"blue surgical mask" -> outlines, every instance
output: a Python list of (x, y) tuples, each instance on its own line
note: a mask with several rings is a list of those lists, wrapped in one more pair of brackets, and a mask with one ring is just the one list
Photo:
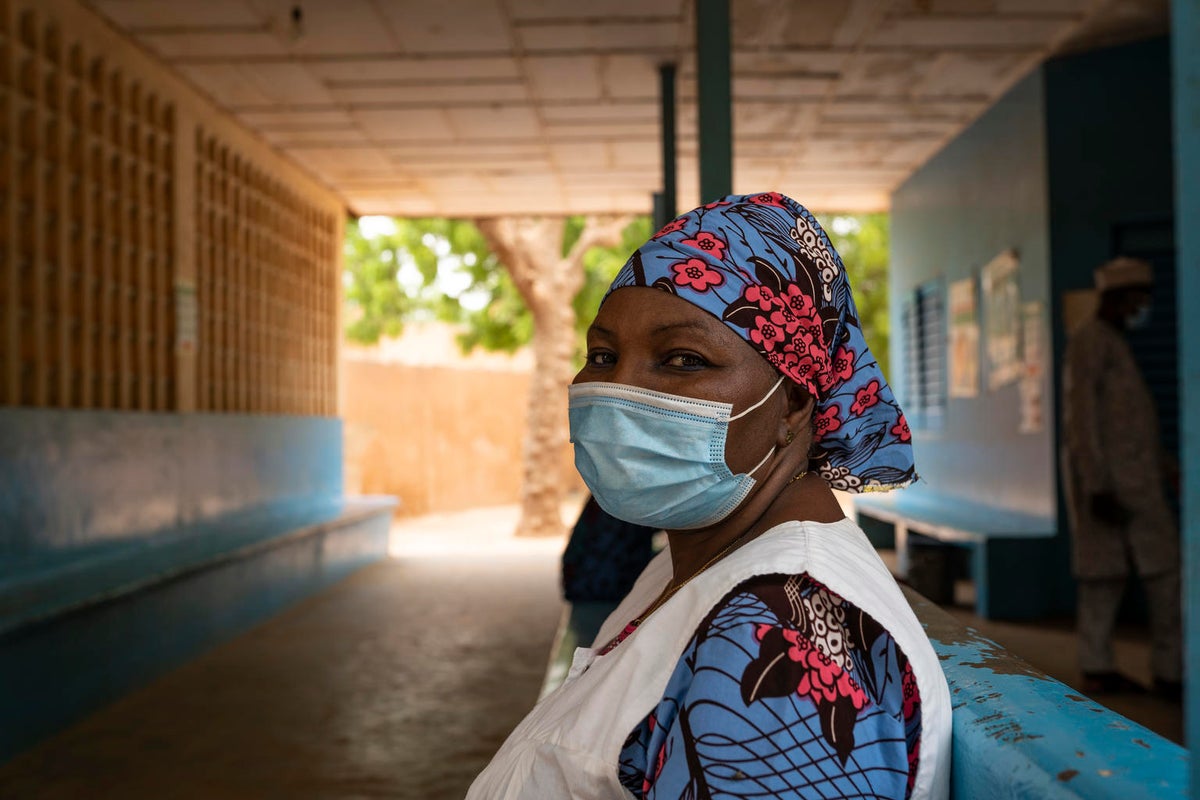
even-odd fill
[(756, 482), (752, 476), (775, 452), (774, 446), (750, 472), (734, 475), (725, 462), (725, 446), (729, 423), (762, 406), (783, 381), (782, 377), (758, 403), (731, 417), (732, 405), (662, 393), (636, 387), (603, 382), (592, 382), (569, 386), (569, 420), (577, 470), (601, 508), (618, 519), (645, 526), (677, 530), (702, 528), (720, 522), (742, 503)]
[(1125, 323), (1127, 329), (1132, 331), (1143, 330), (1149, 326), (1152, 314), (1152, 305), (1149, 303), (1144, 303), (1137, 308), (1133, 313), (1126, 317)]

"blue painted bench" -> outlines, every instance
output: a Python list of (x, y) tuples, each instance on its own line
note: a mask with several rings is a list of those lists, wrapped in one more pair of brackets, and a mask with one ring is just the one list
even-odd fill
[[(1053, 800), (1082, 797), (1088, 800), (1171, 799), (1188, 797), (1189, 755), (1182, 747), (1075, 692), (967, 627), (921, 596), (906, 588), (906, 597), (925, 628), (940, 661), (952, 695), (953, 726), (951, 800)], [(575, 646), (591, 644), (605, 617), (615, 606), (605, 604), (566, 605), (541, 694), (550, 692), (565, 678)]]
[[(158, 585), (308, 539), (319, 537), (370, 521), (388, 523), (397, 502), (388, 496), (345, 499), (323, 499), (248, 510), (158, 532), (143, 540), (91, 549), (68, 561), (43, 556), (11, 560), (0, 569), (0, 648), (12, 635), (45, 622), (150, 589)], [(386, 551), (386, 542), (378, 545)]]
[(345, 499), (341, 495), (341, 423), (337, 419), (196, 414), (190, 415), (0, 409), (0, 688), (0, 761), (217, 643), (251, 627), (291, 603), (386, 555), (389, 528), (396, 501), (386, 497)]
[[(860, 525), (872, 536), (873, 522), (889, 525), (894, 533), (894, 546), (897, 555), (896, 574), (902, 579), (908, 579), (918, 552), (923, 548), (965, 548), (969, 550), (970, 572), (975, 585), (976, 613), (987, 619), (1032, 619), (1071, 610), (1070, 574), (1063, 543), (1056, 537), (1057, 522), (1051, 518), (939, 495), (918, 484), (902, 491), (854, 496), (854, 507)], [(951, 600), (928, 586), (937, 583), (937, 577), (922, 576), (927, 583), (912, 583), (943, 603)]]

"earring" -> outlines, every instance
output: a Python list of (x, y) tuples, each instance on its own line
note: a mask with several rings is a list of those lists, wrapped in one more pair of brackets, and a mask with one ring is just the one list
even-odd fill
[(785, 439), (785, 445), (790, 443), (794, 440), (795, 436), (794, 432), (789, 430), (786, 434)]

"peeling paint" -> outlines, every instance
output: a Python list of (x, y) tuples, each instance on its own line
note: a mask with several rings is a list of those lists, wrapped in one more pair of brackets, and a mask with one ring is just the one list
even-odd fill
[(953, 783), (959, 797), (994, 797), (999, 786), (1013, 788), (1016, 780), (1022, 790), (1005, 795), (1016, 797), (1082, 797), (1118, 799), (1152, 796), (1166, 800), (1184, 800), (1187, 796), (1187, 752), (1180, 747), (1157, 736), (1004, 651), (998, 644), (969, 631), (944, 611), (906, 592), (929, 634), (952, 692), (955, 734), (954, 743), (956, 767)]
[[(1032, 734), (1026, 733), (1020, 724), (1014, 720), (1009, 719), (998, 724), (984, 724), (987, 735), (994, 739), (1007, 743), (1014, 743), (1044, 738), (1039, 734)], [(981, 718), (975, 721), (976, 723), (995, 722), (1003, 718), (1004, 714), (995, 714), (985, 718)]]

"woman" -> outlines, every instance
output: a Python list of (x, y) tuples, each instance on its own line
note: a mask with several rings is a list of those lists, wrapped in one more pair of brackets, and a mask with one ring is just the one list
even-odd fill
[(620, 520), (666, 529), (669, 543), (602, 627), (594, 648), (579, 648), (567, 679), (518, 726), (471, 788), (468, 798), (946, 797), (948, 793), (950, 717), (949, 694), (934, 652), (896, 585), (859, 528), (844, 516), (830, 488), (872, 492), (902, 487), (916, 480), (907, 425), (863, 337), (841, 260), (811, 213), (789, 198), (770, 193), (724, 198), (675, 219), (635, 252), (615, 280), (589, 332), (587, 361), (570, 389), (570, 420), (577, 467), (600, 507)]

